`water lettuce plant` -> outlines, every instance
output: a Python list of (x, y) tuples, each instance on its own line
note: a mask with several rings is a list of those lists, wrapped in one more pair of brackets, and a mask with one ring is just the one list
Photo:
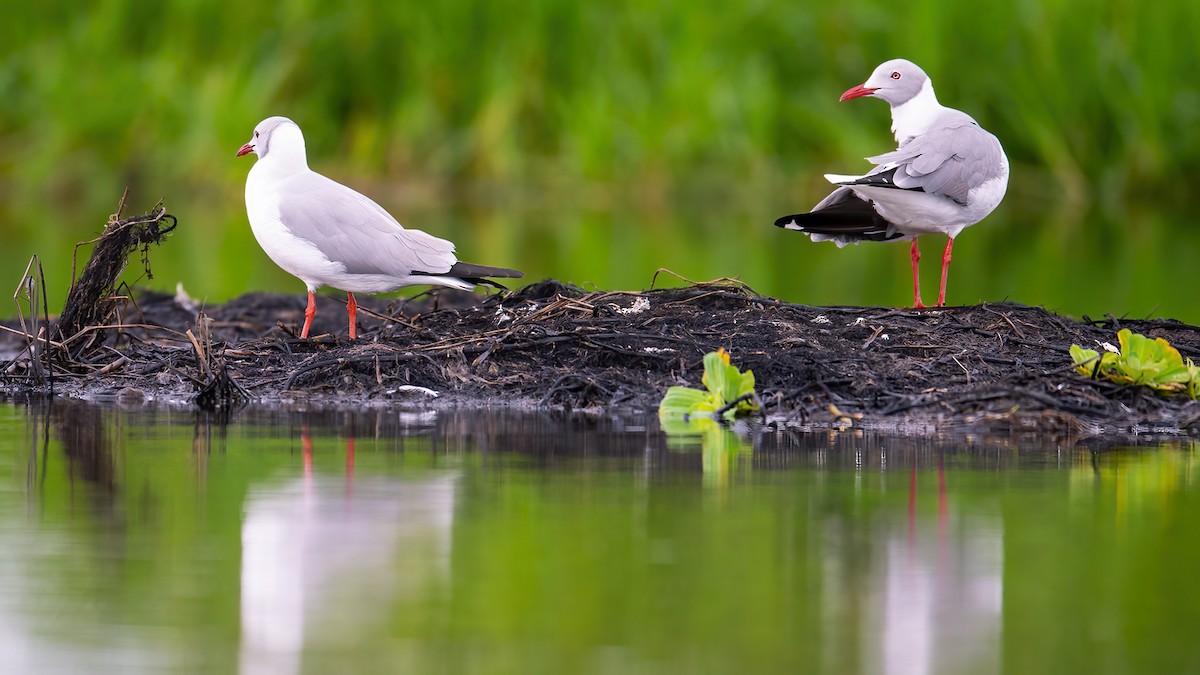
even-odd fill
[(705, 390), (679, 386), (671, 386), (659, 405), (659, 417), (669, 434), (668, 422), (687, 422), (693, 418), (713, 420), (718, 418), (731, 419), (738, 415), (751, 413), (759, 408), (753, 371), (742, 372), (730, 363), (729, 354), (723, 348), (707, 353), (703, 359), (704, 371), (702, 378)]
[(1128, 328), (1118, 331), (1119, 351), (1098, 352), (1075, 345), (1071, 345), (1070, 352), (1079, 373), (1093, 377), (1104, 377), (1118, 384), (1147, 386), (1163, 394), (1178, 394), (1185, 393), (1192, 399), (1200, 398), (1200, 367), (1195, 366), (1191, 359), (1184, 360), (1178, 351), (1162, 338), (1151, 339), (1143, 335), (1132, 333)]

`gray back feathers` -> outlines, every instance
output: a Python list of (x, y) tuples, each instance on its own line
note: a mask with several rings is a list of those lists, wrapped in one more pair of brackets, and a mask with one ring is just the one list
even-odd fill
[(867, 159), (879, 165), (872, 173), (897, 168), (894, 178), (895, 185), (902, 188), (917, 188), (932, 194), (943, 195), (961, 204), (966, 204), (970, 190), (1002, 175), (1004, 168), (1004, 155), (999, 142), (995, 136), (979, 127), (968, 115), (955, 110), (949, 110), (929, 132), (906, 140), (894, 151)]

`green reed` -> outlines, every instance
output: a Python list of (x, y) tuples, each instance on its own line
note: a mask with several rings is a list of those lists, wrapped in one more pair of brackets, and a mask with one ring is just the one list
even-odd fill
[(64, 293), (69, 245), (93, 235), (125, 185), (145, 207), (163, 195), (184, 226), (160, 254), (155, 285), (170, 289), (176, 281), (215, 301), (256, 287), (294, 288), (255, 247), (241, 212), (241, 188), (251, 160), (231, 157), (257, 121), (273, 113), (291, 116), (306, 130), (312, 166), (369, 192), (407, 224), (458, 238), (464, 259), (525, 266), (534, 276), (554, 276), (606, 286), (644, 286), (659, 265), (704, 278), (740, 274), (763, 291), (806, 302), (905, 303), (902, 253), (892, 246), (840, 252), (774, 230), (773, 217), (811, 206), (828, 189), (819, 174), (865, 168), (859, 158), (889, 148), (886, 106), (874, 100), (839, 105), (837, 96), (886, 58), (906, 55), (932, 74), (942, 101), (968, 111), (1001, 138), (1014, 165), (1009, 200), (994, 217), (967, 233), (952, 272), (952, 302), (1008, 298), (1078, 311), (1191, 311), (1175, 291), (1186, 279), (1163, 259), (1189, 264), (1179, 248), (1196, 240), (1191, 220), (1159, 215), (1189, 212), (1191, 176), (1200, 173), (1200, 90), (1191, 36), (1200, 31), (1200, 4), (1122, 0), (1103, 7), (1080, 0), (976, 4), (916, 0), (906, 3), (729, 2), (725, 3), (525, 1), (336, 4), (311, 1), (282, 4), (177, 2), (98, 3), (90, 7), (11, 4), (0, 11), (0, 181), (6, 197), (0, 205), (0, 277), (38, 251)]

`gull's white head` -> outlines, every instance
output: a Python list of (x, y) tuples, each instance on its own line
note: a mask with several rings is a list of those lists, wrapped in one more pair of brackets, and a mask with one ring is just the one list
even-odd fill
[(907, 102), (916, 96), (929, 81), (929, 77), (919, 66), (905, 59), (893, 59), (883, 63), (876, 68), (866, 82), (851, 88), (841, 95), (840, 101), (865, 96), (869, 96), (882, 99), (892, 106), (897, 106)]
[(302, 161), (305, 153), (303, 134), (299, 127), (290, 119), (280, 116), (273, 116), (262, 121), (255, 127), (252, 137), (247, 143), (243, 144), (235, 155), (239, 157), (249, 153), (255, 153), (261, 159), (267, 157), (273, 151), (280, 155), (295, 154), (297, 150)]

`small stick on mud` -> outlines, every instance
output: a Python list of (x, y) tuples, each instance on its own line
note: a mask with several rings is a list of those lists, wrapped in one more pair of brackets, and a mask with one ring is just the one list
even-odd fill
[(766, 420), (763, 410), (764, 406), (762, 401), (755, 392), (748, 392), (729, 402), (725, 405), (712, 413), (713, 419), (719, 419), (728, 411), (745, 401), (750, 400), (754, 402), (756, 410), (758, 411), (761, 419)]
[(207, 381), (210, 376), (208, 364), (208, 358), (204, 349), (190, 329), (184, 332), (194, 349), (196, 355), (198, 367), (201, 377)]

